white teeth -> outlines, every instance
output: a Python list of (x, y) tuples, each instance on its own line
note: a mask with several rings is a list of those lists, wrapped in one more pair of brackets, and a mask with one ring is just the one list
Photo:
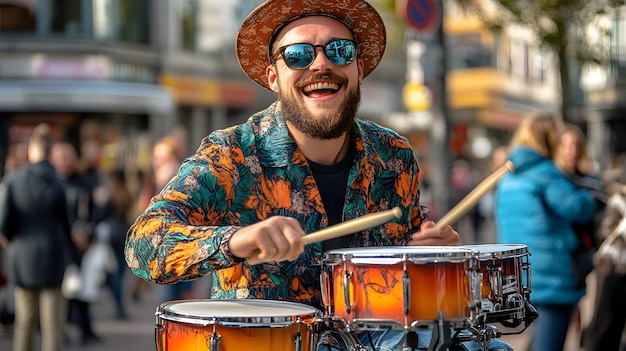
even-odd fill
[(316, 83), (310, 84), (304, 87), (303, 91), (307, 93), (315, 90), (330, 90), (328, 89), (334, 90), (338, 90), (339, 88), (338, 84), (331, 82), (319, 82), (321, 83)]

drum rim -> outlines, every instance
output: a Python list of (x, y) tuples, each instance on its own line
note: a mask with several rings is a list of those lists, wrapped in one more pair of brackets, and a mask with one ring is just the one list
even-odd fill
[[(336, 249), (326, 252), (323, 262), (331, 264), (336, 264), (343, 261), (350, 261), (371, 264), (393, 264), (405, 261), (416, 263), (462, 262), (471, 260), (474, 256), (474, 251), (460, 246), (382, 246), (378, 247)], [(385, 251), (386, 255), (381, 255), (381, 251)], [(419, 257), (414, 255), (420, 253)]]
[[(463, 245), (463, 247), (467, 247), (474, 250), (476, 258), (480, 260), (496, 259), (516, 257), (525, 256), (530, 255), (526, 244), (472, 244), (470, 245)], [(501, 250), (482, 251), (479, 249), (485, 247), (503, 248)]]
[[(191, 299), (187, 300), (175, 300), (162, 303), (158, 306), (155, 314), (158, 320), (165, 320), (203, 326), (212, 325), (220, 325), (232, 327), (252, 328), (257, 327), (286, 327), (314, 318), (319, 317), (321, 312), (317, 309), (308, 305), (294, 302), (274, 300), (250, 299)], [(199, 302), (225, 302), (232, 303), (236, 302), (251, 303), (257, 303), (261, 302), (265, 304), (285, 306), (291, 306), (310, 310), (310, 313), (294, 313), (289, 315), (267, 316), (221, 316), (201, 315), (177, 311), (172, 311), (169, 307), (175, 304), (186, 303), (196, 303)]]

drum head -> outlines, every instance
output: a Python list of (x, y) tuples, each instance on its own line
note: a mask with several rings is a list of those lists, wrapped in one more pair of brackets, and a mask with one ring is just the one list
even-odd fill
[(349, 261), (356, 264), (393, 264), (405, 261), (416, 263), (451, 262), (460, 262), (468, 260), (472, 258), (474, 254), (472, 249), (455, 246), (384, 246), (382, 247), (358, 248), (352, 248), (332, 250), (326, 253), (327, 261), (332, 262)]
[(464, 245), (463, 247), (469, 248), (475, 251), (476, 257), (480, 260), (495, 259), (499, 259), (509, 257), (513, 257), (524, 256), (528, 255), (528, 250), (526, 245), (522, 244), (478, 244), (474, 245)]
[(204, 325), (215, 324), (244, 327), (267, 326), (284, 326), (291, 325), (305, 319), (314, 317), (318, 314), (318, 310), (307, 305), (289, 302), (269, 300), (239, 299), (209, 299), (207, 300), (182, 300), (163, 303), (157, 310), (157, 314), (162, 319), (193, 324)]

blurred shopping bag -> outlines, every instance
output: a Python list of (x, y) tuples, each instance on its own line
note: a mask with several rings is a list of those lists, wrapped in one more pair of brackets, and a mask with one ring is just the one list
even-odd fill
[(64, 296), (68, 299), (72, 299), (77, 296), (81, 289), (81, 274), (79, 266), (75, 264), (71, 264), (66, 267), (62, 284), (62, 291)]

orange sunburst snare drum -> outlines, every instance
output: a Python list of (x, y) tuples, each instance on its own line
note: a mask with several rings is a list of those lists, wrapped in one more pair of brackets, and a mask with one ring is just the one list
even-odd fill
[(373, 248), (356, 248), (328, 251), (322, 261), (322, 285), (323, 299), (326, 317), (344, 323), (348, 329), (375, 329), (386, 328), (407, 330), (420, 325), (442, 319), (460, 327), (466, 326), (478, 305), (480, 289), (480, 280), (476, 270), (476, 264), (472, 250), (466, 248), (430, 246), (419, 247), (407, 246), (390, 246)]
[(480, 316), (484, 317), (484, 322), (488, 323), (497, 322), (506, 322), (513, 327), (520, 324), (525, 315), (525, 302), (530, 301), (531, 285), (531, 275), (529, 258), (530, 254), (526, 245), (520, 244), (479, 244), (463, 246), (474, 250), (478, 261), (479, 269), (482, 275)]
[(241, 299), (228, 300), (214, 299), (206, 300), (185, 300), (166, 302), (158, 307), (156, 313), (156, 344), (158, 351), (235, 351), (251, 349), (265, 351), (312, 351), (316, 342), (317, 331), (316, 327), (321, 312), (307, 305), (282, 301)]

